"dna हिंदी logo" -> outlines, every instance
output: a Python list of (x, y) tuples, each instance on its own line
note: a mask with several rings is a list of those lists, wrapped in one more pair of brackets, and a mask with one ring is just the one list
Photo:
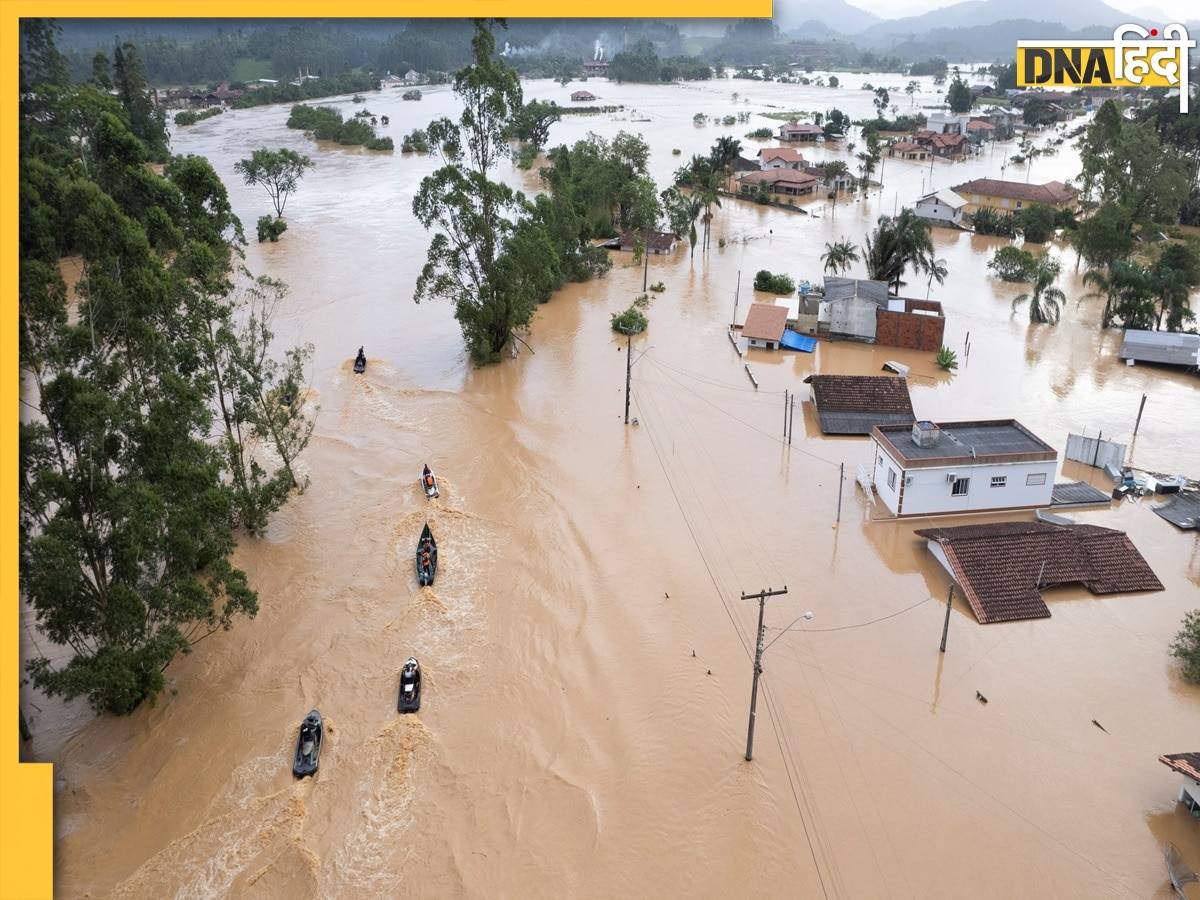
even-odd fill
[(1136, 24), (1126, 24), (1115, 28), (1112, 41), (1019, 41), (1017, 56), (1017, 84), (1022, 87), (1052, 85), (1084, 87), (1166, 87), (1179, 89), (1179, 112), (1187, 114), (1189, 106), (1189, 50), (1197, 45), (1189, 36), (1184, 25), (1176, 23), (1164, 26), (1161, 38), (1157, 28), (1146, 29)]

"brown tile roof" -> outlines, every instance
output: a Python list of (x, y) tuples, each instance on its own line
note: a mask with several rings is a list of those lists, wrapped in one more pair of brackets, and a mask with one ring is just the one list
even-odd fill
[(935, 146), (948, 147), (956, 147), (965, 143), (967, 139), (963, 134), (946, 134), (935, 132), (928, 130), (921, 130), (914, 133), (914, 138), (918, 143), (926, 142)]
[(911, 141), (897, 141), (890, 145), (890, 149), (893, 151), (899, 151), (903, 152), (923, 149), (921, 145)]
[(815, 124), (801, 123), (793, 121), (781, 126), (784, 131), (794, 133), (814, 133), (823, 134), (823, 129)]
[(913, 419), (913, 409), (905, 378), (893, 376), (861, 375), (826, 375), (814, 374), (805, 378), (804, 383), (812, 384), (813, 400), (818, 407), (840, 411), (877, 411), (908, 414)]
[(1079, 582), (1095, 595), (1160, 589), (1164, 587), (1124, 532), (1092, 525), (1057, 525), (1035, 521), (1000, 523), (917, 530), (915, 534), (941, 546), (956, 582), (960, 585), (978, 621), (983, 624), (1050, 616), (1050, 612), (1041, 596), (1041, 589)]
[(974, 130), (983, 131), (990, 130), (994, 130), (996, 126), (989, 122), (978, 119), (973, 119), (967, 123), (967, 130)]
[(758, 155), (765, 163), (776, 159), (780, 159), (786, 162), (803, 163), (804, 159), (801, 153), (793, 148), (766, 148), (758, 151)]
[(574, 91), (570, 96), (572, 101), (586, 101), (595, 100), (596, 96), (587, 90)]
[(984, 178), (975, 180), (953, 187), (954, 191), (1019, 200), (1027, 202), (1038, 202), (1052, 204), (1067, 202), (1075, 199), (1077, 192), (1058, 181), (1052, 181), (1041, 185)]
[(752, 184), (764, 183), (769, 184), (786, 184), (794, 186), (801, 186), (817, 182), (816, 176), (801, 171), (786, 169), (772, 169), (748, 173), (737, 180), (741, 183)]
[[(679, 239), (678, 235), (670, 232), (659, 232), (655, 231), (648, 234), (645, 239), (646, 246), (652, 251), (661, 252), (669, 250)], [(621, 233), (620, 242), (621, 247), (631, 247), (635, 245), (640, 235), (629, 230)]]
[(759, 340), (778, 341), (781, 337), (786, 326), (788, 311), (787, 307), (770, 304), (753, 303), (751, 306), (742, 329), (743, 336)]
[(1200, 752), (1187, 752), (1189, 753), (1165, 754), (1159, 757), (1159, 761), (1176, 771), (1200, 782)]

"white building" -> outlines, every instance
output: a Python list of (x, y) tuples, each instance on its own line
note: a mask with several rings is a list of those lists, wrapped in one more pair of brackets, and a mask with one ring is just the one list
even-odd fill
[(415, 69), (409, 69), (403, 77), (404, 83), (408, 85), (417, 84), (421, 82), (421, 75)]
[(967, 125), (971, 118), (970, 114), (962, 114), (945, 111), (932, 112), (927, 118), (926, 129), (939, 134), (967, 134)]
[(935, 222), (963, 226), (963, 216), (967, 202), (963, 197), (948, 189), (942, 189), (925, 195), (917, 201), (914, 207), (916, 214), (921, 217)]
[(1057, 462), (1057, 451), (1012, 419), (937, 424), (923, 420), (910, 425), (876, 425), (871, 434), (874, 445), (873, 484), (879, 496), (894, 515), (909, 516), (1042, 507), (1050, 505)]

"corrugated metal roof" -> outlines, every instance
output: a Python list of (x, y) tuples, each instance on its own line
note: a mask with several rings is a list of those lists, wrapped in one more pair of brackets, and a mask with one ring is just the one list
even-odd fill
[(1109, 505), (1112, 499), (1111, 494), (1098, 489), (1085, 482), (1077, 481), (1068, 483), (1061, 483), (1053, 485), (1051, 505), (1056, 507), (1094, 505)]
[(1129, 329), (1125, 333), (1119, 357), (1123, 359), (1133, 359), (1137, 361), (1162, 363), (1194, 367), (1200, 366), (1200, 335)]
[(1191, 529), (1200, 530), (1200, 493), (1194, 492), (1178, 493), (1168, 502), (1152, 507), (1153, 511), (1160, 516), (1178, 527), (1185, 530)]
[(880, 306), (886, 308), (888, 297), (888, 284), (882, 281), (826, 276), (824, 280), (824, 291), (826, 300), (835, 300), (861, 297), (870, 300)]

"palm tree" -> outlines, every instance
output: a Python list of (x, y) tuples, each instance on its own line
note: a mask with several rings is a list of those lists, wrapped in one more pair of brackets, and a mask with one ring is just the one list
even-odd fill
[(1031, 323), (1056, 324), (1060, 316), (1061, 306), (1066, 300), (1064, 292), (1053, 285), (1060, 272), (1060, 262), (1048, 256), (1043, 256), (1038, 260), (1033, 273), (1033, 293), (1024, 293), (1013, 299), (1013, 310), (1022, 303), (1029, 301), (1029, 319)]
[(1195, 317), (1189, 305), (1189, 297), (1193, 288), (1200, 284), (1200, 255), (1185, 244), (1169, 244), (1150, 269), (1160, 304), (1155, 327), (1161, 330), (1164, 313), (1167, 318), (1167, 331), (1179, 331), (1187, 320)]
[(869, 189), (869, 183), (870, 177), (875, 170), (877, 159), (874, 155), (866, 152), (858, 153), (857, 157), (860, 163), (859, 170), (862, 181), (863, 191), (865, 195)]
[(936, 280), (939, 285), (943, 285), (948, 272), (948, 268), (945, 259), (933, 259), (928, 269), (929, 277), (927, 285), (927, 293), (926, 298), (928, 301), (931, 291), (932, 283)]
[(848, 270), (852, 263), (858, 262), (860, 258), (857, 246), (843, 238), (839, 241), (825, 244), (826, 252), (821, 255), (825, 271), (829, 273), (844, 272)]
[(709, 169), (708, 171), (700, 174), (694, 184), (695, 195), (704, 209), (703, 221), (704, 225), (704, 246), (707, 251), (709, 244), (713, 206), (720, 208), (721, 204), (719, 191), (721, 187), (721, 177), (716, 171)]
[(726, 135), (718, 138), (711, 151), (709, 160), (713, 168), (723, 171), (727, 171), (734, 161), (738, 159), (742, 151), (742, 145), (738, 139)]
[[(934, 259), (929, 224), (915, 214), (914, 210), (906, 208), (894, 217), (883, 216), (879, 218), (874, 232), (865, 239), (866, 254), (865, 259), (870, 277), (875, 280), (888, 282), (898, 295), (905, 269), (911, 264), (915, 270), (931, 275), (940, 283), (945, 276), (945, 264)], [(939, 270), (940, 275), (932, 275), (934, 269)]]

